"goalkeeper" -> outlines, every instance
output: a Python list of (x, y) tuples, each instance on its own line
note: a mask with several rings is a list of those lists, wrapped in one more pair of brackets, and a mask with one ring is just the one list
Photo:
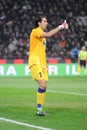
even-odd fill
[(45, 115), (45, 111), (44, 113), (43, 108), (45, 96), (47, 86), (48, 76), (48, 71), (46, 59), (46, 38), (50, 37), (54, 35), (60, 31), (60, 30), (64, 29), (68, 29), (68, 25), (66, 21), (62, 22), (64, 23), (58, 26), (54, 29), (48, 32), (46, 32), (47, 27), (48, 25), (47, 18), (43, 16), (41, 17), (39, 17), (35, 19), (35, 24), (36, 26), (32, 31), (30, 35), (30, 40), (29, 57), (29, 66), (32, 76), (35, 81), (37, 81), (38, 85), (37, 96), (37, 110), (36, 114), (39, 116), (43, 116)]

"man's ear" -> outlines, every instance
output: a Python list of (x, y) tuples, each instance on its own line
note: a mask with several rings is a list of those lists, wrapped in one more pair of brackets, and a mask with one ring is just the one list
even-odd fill
[(38, 22), (39, 27), (40, 26), (40, 22)]

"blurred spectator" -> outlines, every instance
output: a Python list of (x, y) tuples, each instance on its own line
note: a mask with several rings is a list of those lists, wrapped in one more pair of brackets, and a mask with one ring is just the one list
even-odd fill
[(71, 57), (72, 61), (75, 61), (78, 57), (78, 55), (79, 51), (77, 47), (76, 47), (72, 49), (71, 52)]
[(11, 53), (16, 50), (17, 50), (17, 46), (18, 42), (16, 38), (15, 38), (11, 39), (11, 40), (8, 46), (8, 51)]

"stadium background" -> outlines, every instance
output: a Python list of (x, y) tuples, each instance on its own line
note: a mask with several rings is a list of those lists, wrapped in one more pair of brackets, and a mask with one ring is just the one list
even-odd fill
[[(85, 44), (87, 48), (87, 0), (0, 0), (0, 130), (37, 130), (35, 129), (42, 130), (49, 130), (47, 129), (54, 130), (87, 130), (87, 76), (70, 76), (72, 75), (76, 75), (77, 57), (77, 53), (80, 48)], [(25, 77), (29, 75), (29, 70), (27, 65), (29, 42), (29, 35), (31, 30), (33, 26), (33, 19), (36, 15), (40, 15), (43, 14), (47, 15), (49, 24), (48, 30), (52, 29), (61, 23), (65, 18), (69, 24), (69, 29), (66, 31), (63, 30), (56, 35), (47, 40), (47, 57), (50, 71), (49, 75), (54, 76), (49, 78), (45, 103), (44, 106), (44, 110), (50, 115), (41, 118), (35, 115), (36, 111), (36, 97), (37, 85), (31, 77)], [(58, 72), (60, 76), (61, 75), (69, 75), (67, 76), (62, 76), (58, 77)], [(71, 52), (75, 52), (73, 56)], [(19, 77), (13, 77), (17, 75)]]
[(48, 22), (49, 23), (48, 30), (50, 30), (60, 24), (66, 19), (69, 25), (69, 29), (67, 31), (63, 30), (61, 31), (56, 35), (51, 38), (47, 38), (47, 56), (48, 62), (49, 64), (66, 63), (75, 63), (77, 62), (78, 52), (84, 44), (87, 48), (87, 1), (85, 0), (77, 0), (79, 1), (73, 0), (45, 0), (17, 0), (12, 0), (14, 1), (8, 0), (1, 0), (0, 3), (0, 64), (13, 64), (11, 63), (17, 64), (21, 64), (26, 63), (27, 65), (29, 52), (28, 53), (29, 47), (29, 35), (34, 25), (33, 22), (33, 18), (37, 16), (37, 15), (41, 15), (43, 14), (47, 16)]

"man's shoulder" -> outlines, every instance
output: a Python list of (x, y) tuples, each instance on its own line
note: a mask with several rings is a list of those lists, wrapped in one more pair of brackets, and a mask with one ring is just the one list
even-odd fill
[(37, 31), (42, 31), (42, 29), (38, 27), (31, 30), (34, 32)]
[(31, 35), (33, 35), (39, 38), (43, 33), (43, 30), (41, 28), (37, 27), (38, 28), (34, 28), (31, 33)]
[(80, 49), (79, 54), (82, 53), (82, 49), (81, 51)]

